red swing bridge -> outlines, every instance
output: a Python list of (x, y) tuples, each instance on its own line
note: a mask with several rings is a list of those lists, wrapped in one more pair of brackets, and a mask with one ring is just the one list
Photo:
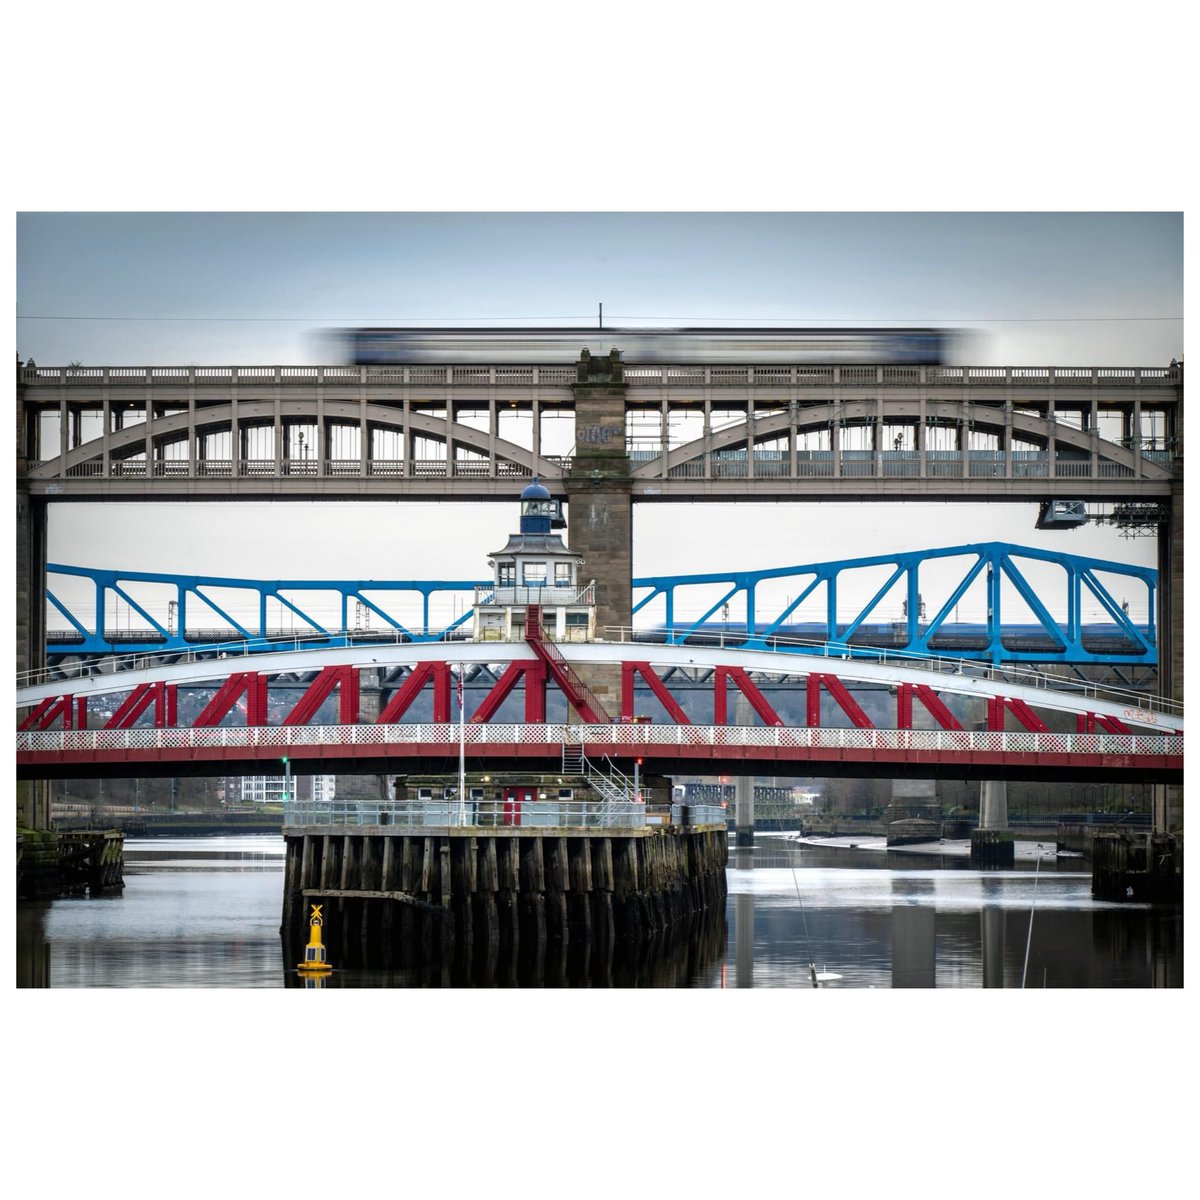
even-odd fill
[[(445, 773), (460, 757), (474, 771), (556, 771), (580, 754), (628, 769), (635, 762), (646, 774), (839, 775), (997, 780), (1181, 782), (1184, 744), (1182, 704), (1029, 670), (941, 658), (823, 654), (614, 641), (555, 643), (544, 635), (537, 607), (529, 608), (523, 641), (424, 643), (249, 652), (164, 662), (142, 657), (69, 679), (26, 678), (18, 687), (17, 771), (23, 779), (277, 772), (284, 757), (297, 773)], [(611, 713), (582, 677), (619, 679), (620, 713)]]

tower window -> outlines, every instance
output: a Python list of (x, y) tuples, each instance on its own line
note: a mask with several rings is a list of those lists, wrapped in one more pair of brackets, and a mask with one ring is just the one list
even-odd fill
[(523, 581), (526, 586), (540, 587), (545, 585), (547, 581), (547, 564), (543, 562), (530, 562), (523, 565)]
[(558, 586), (569, 586), (572, 582), (572, 564), (568, 562), (555, 562), (555, 584)]
[(498, 582), (500, 586), (514, 586), (516, 578), (515, 573), (515, 564), (511, 562), (505, 562), (498, 565)]

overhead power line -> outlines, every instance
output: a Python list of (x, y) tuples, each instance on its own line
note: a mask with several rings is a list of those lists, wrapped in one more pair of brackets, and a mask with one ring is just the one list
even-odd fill
[[(19, 314), (17, 319), (28, 321), (73, 321), (233, 323), (306, 323), (345, 322), (358, 324), (452, 322), (489, 322), (591, 320), (595, 315), (545, 316), (407, 317), (221, 317), (114, 316), (87, 314)], [(858, 317), (834, 316), (727, 318), (690, 316), (620, 316), (609, 319), (620, 321), (696, 321), (710, 323), (794, 324), (804, 322), (834, 322), (877, 323), (888, 322), (929, 324), (948, 323), (1054, 323), (1159, 322), (1182, 321), (1183, 316), (1057, 317)]]

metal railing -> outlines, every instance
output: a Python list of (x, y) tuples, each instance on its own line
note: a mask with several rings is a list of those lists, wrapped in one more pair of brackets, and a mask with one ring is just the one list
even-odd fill
[(726, 824), (728, 819), (728, 809), (719, 805), (699, 804), (686, 804), (672, 803), (671, 808), (671, 820), (674, 825), (683, 826), (717, 824)]
[[(1184, 703), (1163, 696), (1055, 675), (1016, 665), (996, 666), (976, 660), (775, 635), (745, 639), (754, 643), (746, 649), (795, 653), (796, 665), (778, 673), (804, 671), (803, 655), (818, 655), (844, 660), (853, 659), (942, 674), (1009, 684), (1013, 683), (1088, 699), (1105, 700), (1127, 706), (1138, 714), (1130, 719), (1144, 720), (1147, 715), (1184, 716)], [(313, 635), (286, 640), (277, 638), (240, 640), (189, 650), (107, 657), (98, 662), (39, 668), (16, 674), (17, 690), (53, 682), (62, 683), (161, 666), (246, 658), (268, 651), (279, 653), (309, 653)], [(603, 632), (607, 641), (616, 643), (681, 645), (699, 632), (688, 627), (656, 632), (630, 627), (607, 627)], [(371, 633), (371, 646), (411, 644), (413, 639), (405, 634)], [(352, 633), (329, 639), (330, 647), (354, 643)]]
[[(997, 666), (980, 661), (891, 649), (785, 636), (727, 635), (728, 648), (813, 654), (843, 660), (853, 659), (936, 673), (1024, 686), (1127, 705), (1137, 709), (1183, 716), (1183, 702), (1162, 696), (1150, 696), (1145, 692), (1063, 677), (1012, 664)], [(654, 643), (682, 645), (690, 638), (713, 635), (684, 626), (677, 629), (657, 630), (649, 637), (649, 631), (630, 627), (604, 627), (605, 640), (621, 643)], [(746, 646), (732, 644), (745, 640)], [(799, 664), (794, 670), (804, 671)]]
[[(842, 478), (962, 478), (964, 460), (959, 452), (927, 451), (923, 464), (918, 451), (843, 451), (839, 454), (798, 451), (794, 465), (788, 453), (756, 451), (750, 460), (743, 449), (704, 453), (667, 467), (668, 479), (733, 478), (784, 479), (834, 477), (836, 460)], [(517, 480), (531, 478), (533, 466), (505, 459), (372, 459), (364, 460), (301, 460), (243, 459), (236, 464), (240, 478), (297, 478), (338, 480), (358, 477), (400, 479)], [(145, 458), (109, 459), (107, 473), (100, 457), (66, 465), (62, 475), (69, 479), (169, 479), (233, 479), (233, 464), (228, 460), (154, 459), (148, 474)], [(1050, 475), (1049, 456), (1023, 457), (1016, 453), (1008, 461), (1003, 451), (987, 455), (972, 451), (968, 464), (968, 478), (1044, 478)], [(1056, 476), (1065, 479), (1137, 478), (1135, 466), (1100, 458), (1093, 469), (1091, 457), (1058, 456), (1053, 464)], [(1172, 459), (1169, 452), (1155, 451), (1141, 453), (1142, 468), (1169, 469)], [(636, 467), (662, 462), (661, 450), (640, 450), (630, 453), (631, 463)], [(564, 473), (570, 469), (571, 456), (556, 456), (552, 461)]]
[[(740, 386), (851, 387), (936, 385), (998, 387), (1182, 386), (1183, 367), (1127, 368), (856, 365), (736, 366), (646, 366), (626, 364), (623, 375), (627, 386)], [(105, 385), (227, 387), (234, 383), (250, 386), (344, 386), (416, 384), (426, 386), (490, 387), (498, 384), (568, 386), (578, 381), (575, 366), (539, 366), (421, 365), (398, 366), (52, 367), (22, 366), (20, 379), (26, 387), (92, 387)]]
[(542, 800), (527, 802), (516, 800), (451, 800), (429, 802), (414, 801), (392, 802), (310, 802), (285, 805), (284, 827), (367, 826), (478, 828), (599, 829), (638, 829), (646, 826), (646, 805), (633, 802), (619, 802)]
[[(474, 590), (473, 606), (502, 605), (515, 606), (542, 605), (560, 606), (569, 605), (595, 606), (595, 583), (592, 581), (581, 587), (570, 585), (564, 586), (551, 583), (539, 586), (508, 586), (478, 585)], [(546, 632), (553, 637), (553, 629)]]
[(1047, 756), (1079, 754), (1132, 757), (1184, 755), (1184, 735), (1173, 733), (1132, 734), (970, 730), (628, 724), (576, 725), (414, 724), (380, 725), (252, 726), (17, 731), (18, 754), (112, 752), (220, 749), (298, 753), (307, 747), (374, 747), (395, 754), (400, 747), (414, 747), (420, 754), (461, 745), (480, 755), (494, 745), (506, 756), (514, 745), (537, 748), (557, 758), (564, 742), (579, 742), (601, 755), (612, 753), (635, 755), (641, 750), (706, 750), (702, 760), (710, 761), (712, 749), (766, 748), (783, 752), (812, 750), (1032, 754)]

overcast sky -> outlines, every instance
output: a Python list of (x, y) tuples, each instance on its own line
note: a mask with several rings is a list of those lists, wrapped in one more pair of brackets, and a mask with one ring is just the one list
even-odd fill
[(339, 324), (462, 323), (594, 324), (602, 302), (607, 323), (919, 323), (969, 329), (962, 356), (976, 365), (1159, 365), (1182, 353), (1183, 223), (1179, 213), (362, 213), (27, 213), (17, 218), (17, 351), (45, 365), (78, 361), (89, 365), (296, 364), (330, 361), (318, 331)]

